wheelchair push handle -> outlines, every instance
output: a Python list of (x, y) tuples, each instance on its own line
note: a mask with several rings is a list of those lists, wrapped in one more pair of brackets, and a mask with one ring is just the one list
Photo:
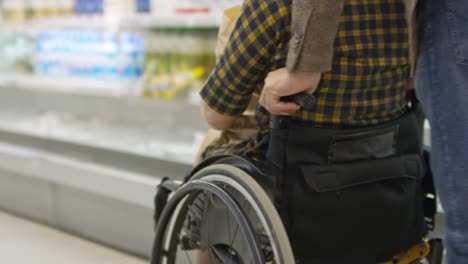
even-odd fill
[[(282, 97), (280, 100), (284, 102), (293, 102), (299, 105), (304, 109), (309, 111), (313, 111), (316, 106), (316, 99), (314, 95), (303, 92), (302, 92), (288, 96)], [(279, 129), (287, 128), (288, 121), (290, 118), (289, 116), (271, 115), (270, 118), (270, 123), (269, 127), (274, 130)]]
[(306, 110), (312, 111), (315, 109), (316, 103), (316, 99), (314, 95), (306, 93), (307, 92), (301, 92), (293, 95), (287, 96), (281, 98), (281, 101), (288, 102), (292, 102), (296, 103)]

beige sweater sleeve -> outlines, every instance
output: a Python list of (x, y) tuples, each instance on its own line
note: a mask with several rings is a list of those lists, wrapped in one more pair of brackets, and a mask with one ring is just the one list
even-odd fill
[(325, 72), (330, 70), (334, 52), (334, 42), (338, 29), (340, 16), (343, 10), (344, 0), (293, 0), (292, 21), (292, 36), (288, 56), (287, 67), (290, 72), (302, 72), (306, 71), (319, 72)]

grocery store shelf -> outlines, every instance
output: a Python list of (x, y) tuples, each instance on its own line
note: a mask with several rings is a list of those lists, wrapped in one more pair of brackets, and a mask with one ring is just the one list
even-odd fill
[(98, 93), (90, 87), (84, 90), (78, 89), (65, 89), (58, 84), (57, 90), (33, 81), (28, 84), (23, 83), (9, 84), (0, 89), (0, 130), (10, 133), (39, 138), (44, 138), (79, 145), (169, 161), (181, 164), (190, 164), (194, 162), (198, 146), (208, 128), (202, 120), (198, 106), (191, 103), (185, 98), (181, 98), (174, 101), (154, 100), (132, 96), (101, 96), (113, 94), (104, 87)]
[(50, 18), (34, 19), (26, 23), (26, 26), (31, 26), (38, 29), (72, 29), (76, 28), (83, 29), (96, 29), (94, 30), (117, 29), (118, 27), (118, 23), (116, 23), (111, 20), (107, 19), (103, 16), (72, 16), (68, 17), (62, 17)]
[(0, 34), (15, 34), (22, 33), (26, 34), (31, 35), (35, 34), (37, 32), (36, 30), (26, 26), (25, 24), (21, 23), (15, 23), (0, 21)]
[(153, 234), (153, 199), (157, 185), (164, 176), (181, 180), (190, 169), (196, 152), (196, 134), (203, 130), (192, 105), (173, 102), (159, 102), (126, 96), (117, 97), (86, 95), (31, 88), (21, 89), (8, 86), (0, 90), (0, 209), (17, 214), (88, 239), (145, 257), (149, 257)]
[(0, 143), (0, 210), (5, 210), (74, 234), (83, 237), (141, 256), (149, 256), (153, 235), (151, 231), (153, 227), (152, 216), (155, 189), (163, 175), (146, 175), (74, 159), (62, 155), (57, 155), (43, 150), (22, 146)]
[(149, 158), (189, 165), (194, 163), (198, 147), (203, 137), (203, 133), (201, 132), (165, 131), (165, 129), (129, 127), (123, 126), (97, 119), (91, 120), (80, 120), (79, 118), (68, 115), (59, 115), (51, 112), (42, 114), (24, 114), (9, 112), (3, 112), (0, 116), (0, 131), (35, 138), (39, 138), (92, 148), (97, 148), (112, 152), (126, 153), (130, 155), (136, 155)]
[(73, 93), (88, 94), (104, 96), (115, 96), (130, 95), (135, 93), (135, 90), (138, 84), (138, 80), (105, 80), (88, 78), (70, 77), (57, 77), (39, 76), (31, 74), (0, 74), (0, 88), (4, 87), (28, 89), (53, 91)]
[(159, 17), (149, 15), (145, 16), (140, 16), (132, 18), (123, 19), (121, 23), (121, 28), (217, 28), (221, 21), (221, 17), (212, 15), (209, 16), (205, 15), (175, 16)]
[(120, 25), (119, 21), (107, 19), (103, 16), (72, 16), (68, 17), (58, 17), (34, 19), (23, 22), (5, 22), (0, 21), (0, 33), (17, 33), (19, 32), (34, 36), (45, 30), (73, 29), (96, 30), (117, 31)]
[(21, 23), (0, 22), (0, 32), (22, 32), (34, 35), (44, 30), (65, 29), (76, 29), (97, 30), (116, 31), (122, 28), (127, 29), (176, 28), (217, 28), (221, 21), (221, 16), (209, 15), (184, 15), (174, 16), (138, 15), (140, 16), (129, 17), (120, 19), (112, 18), (108, 18), (104, 16), (79, 16), (63, 17), (35, 19)]
[(158, 185), (163, 176), (158, 174), (156, 171), (154, 175), (146, 175), (133, 172), (129, 172), (106, 166), (82, 161), (34, 148), (9, 144), (0, 142), (0, 166), (1, 170), (13, 171), (17, 173), (53, 183), (71, 187), (117, 200), (151, 209), (152, 205), (151, 201), (154, 194), (154, 187)]

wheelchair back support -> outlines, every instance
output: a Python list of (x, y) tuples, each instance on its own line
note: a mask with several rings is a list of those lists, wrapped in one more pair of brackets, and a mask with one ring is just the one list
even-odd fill
[(300, 263), (374, 263), (390, 259), (393, 254), (408, 248), (419, 241), (427, 233), (424, 221), (422, 181), (426, 168), (423, 153), (422, 133), (423, 121), (420, 110), (411, 110), (399, 119), (380, 125), (366, 128), (339, 130), (316, 128), (299, 125), (284, 117), (276, 117), (272, 122), (272, 126), (269, 151), (267, 155), (271, 172), (275, 177), (275, 202), (288, 232), (294, 252)]

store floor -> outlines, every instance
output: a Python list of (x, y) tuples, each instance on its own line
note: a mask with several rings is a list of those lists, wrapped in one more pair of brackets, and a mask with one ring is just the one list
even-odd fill
[(132, 256), (83, 240), (62, 232), (8, 214), (0, 211), (0, 263), (5, 264), (23, 264), (36, 263), (59, 264), (130, 264), (142, 264), (147, 262)]

